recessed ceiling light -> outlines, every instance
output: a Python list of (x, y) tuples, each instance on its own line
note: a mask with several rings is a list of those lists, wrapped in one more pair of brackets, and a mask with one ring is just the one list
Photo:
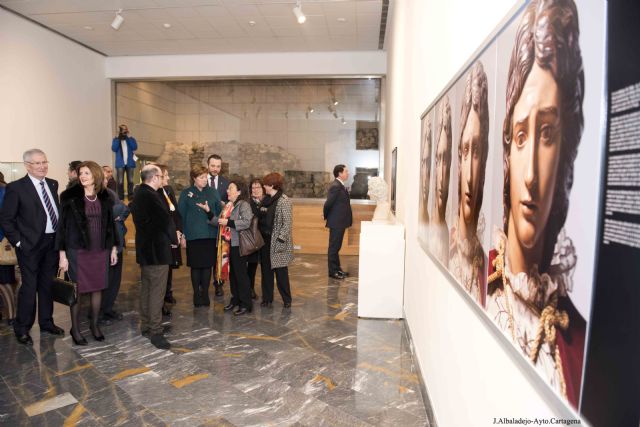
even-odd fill
[(92, 31), (94, 28), (91, 26), (88, 25), (83, 27), (85, 30)]
[(347, 21), (347, 19), (343, 17), (339, 17), (338, 19), (337, 17), (337, 21), (343, 23)]
[(256, 25), (256, 21), (252, 20), (251, 20), (248, 22), (250, 26), (254, 26)]
[(163, 26), (165, 29), (168, 29), (172, 27), (173, 26), (169, 23), (164, 23)]

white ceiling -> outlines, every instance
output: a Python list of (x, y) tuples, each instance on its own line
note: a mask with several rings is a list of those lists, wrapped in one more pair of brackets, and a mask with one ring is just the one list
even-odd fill
[[(0, 5), (25, 16), (109, 56), (138, 55), (270, 52), (378, 50), (381, 15), (383, 0), (302, 0), (302, 9), (307, 18), (305, 24), (298, 24), (292, 11), (296, 0), (0, 0)], [(117, 32), (110, 25), (120, 7), (125, 21)], [(163, 24), (171, 24), (170, 28), (165, 28)]]

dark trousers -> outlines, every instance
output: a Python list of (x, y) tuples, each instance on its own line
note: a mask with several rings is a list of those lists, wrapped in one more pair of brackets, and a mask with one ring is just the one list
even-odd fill
[(22, 284), (18, 292), (17, 313), (13, 329), (18, 336), (29, 332), (35, 321), (36, 309), (36, 293), (37, 295), (38, 319), (40, 327), (48, 327), (53, 325), (53, 300), (51, 290), (52, 280), (56, 273), (59, 259), (58, 254), (54, 247), (55, 239), (55, 234), (51, 233), (42, 237), (35, 248), (26, 253), (18, 248), (16, 252), (22, 278)]
[(193, 305), (210, 305), (210, 301), (208, 291), (213, 268), (208, 268), (191, 268), (191, 279), (193, 290)]
[(249, 278), (247, 270), (247, 258), (240, 256), (239, 247), (237, 246), (232, 246), (230, 252), (230, 279), (231, 303), (250, 310), (252, 309), (252, 304)]
[(118, 261), (116, 265), (109, 267), (108, 286), (102, 293), (102, 304), (101, 309), (102, 313), (106, 313), (109, 314), (113, 312), (113, 307), (119, 291), (121, 283), (123, 264), (123, 255), (121, 251), (118, 255)]
[(117, 168), (117, 174), (118, 194), (120, 199), (124, 201), (124, 173), (126, 170), (127, 182), (127, 194), (129, 198), (133, 198), (133, 186), (134, 188), (133, 180), (133, 176), (134, 168), (129, 167), (125, 167), (121, 168)]
[(329, 275), (336, 273), (341, 270), (341, 266), (339, 256), (339, 252), (342, 246), (343, 239), (345, 231), (345, 228), (330, 228), (329, 240), (328, 253), (328, 271)]
[(172, 275), (173, 270), (170, 266), (168, 273), (166, 287), (165, 294), (164, 298), (166, 302), (171, 302), (171, 298), (173, 297), (172, 288)]
[(259, 263), (260, 262), (249, 262), (248, 265), (247, 269), (250, 283), (250, 289), (255, 292), (255, 280)]
[(262, 283), (261, 282), (262, 294), (262, 302), (273, 302), (274, 292), (274, 273), (277, 283), (278, 290), (284, 302), (289, 304), (291, 301), (291, 296), (289, 279), (288, 274), (288, 267), (271, 269), (270, 242), (270, 236), (264, 236), (265, 244), (260, 250)]
[(153, 335), (162, 333), (162, 308), (167, 276), (169, 267), (168, 265), (141, 265), (141, 270), (140, 316), (141, 324), (141, 331), (148, 330)]

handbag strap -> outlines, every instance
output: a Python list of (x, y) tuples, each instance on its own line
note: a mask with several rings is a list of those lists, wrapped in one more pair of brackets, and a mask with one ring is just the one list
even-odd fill
[[(68, 270), (63, 272), (61, 268), (59, 268), (56, 277), (63, 280), (70, 281), (70, 277), (68, 273)], [(60, 274), (63, 273), (62, 275)]]

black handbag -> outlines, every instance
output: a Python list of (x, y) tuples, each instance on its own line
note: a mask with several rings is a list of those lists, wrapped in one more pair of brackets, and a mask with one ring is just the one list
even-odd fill
[(239, 241), (239, 251), (241, 256), (247, 256), (257, 251), (263, 247), (265, 243), (258, 226), (258, 217), (253, 215), (250, 225), (248, 229), (238, 231)]
[(63, 277), (60, 277), (61, 273), (60, 269), (57, 276), (53, 278), (52, 287), (52, 296), (54, 301), (69, 306), (74, 305), (78, 299), (78, 291), (77, 284), (71, 281), (67, 272), (64, 273)]
[(172, 261), (170, 265), (170, 268), (175, 269), (179, 268), (182, 264), (182, 260), (181, 249), (180, 245), (171, 245), (172, 259)]

